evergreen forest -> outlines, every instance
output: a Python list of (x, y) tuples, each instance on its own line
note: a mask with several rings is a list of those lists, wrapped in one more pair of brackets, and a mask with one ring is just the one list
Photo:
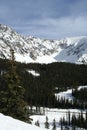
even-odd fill
[[(65, 99), (57, 100), (54, 94), (68, 89), (70, 88), (75, 89), (79, 86), (82, 85), (87, 85), (87, 66), (85, 65), (80, 65), (68, 63), (56, 63), (46, 64), (30, 63), (26, 64), (26, 63), (15, 62), (16, 66), (16, 72), (20, 81), (21, 85), (25, 89), (24, 98), (25, 102), (31, 106), (36, 106), (51, 107), (55, 107), (60, 108), (60, 107), (64, 108), (64, 105), (67, 109), (67, 106), (71, 108), (74, 107), (71, 102), (65, 101)], [(7, 77), (4, 76), (9, 70), (11, 66), (9, 60), (5, 59), (0, 59), (0, 90), (5, 91), (5, 82)], [(34, 70), (35, 72), (41, 74), (38, 76), (32, 75), (32, 74), (28, 72), (30, 70)], [(76, 104), (76, 100), (75, 102), (75, 106), (76, 106), (79, 107), (79, 104)], [(8, 79), (8, 85), (10, 81)], [(15, 84), (19, 81), (15, 82)], [(75, 96), (75, 93), (74, 94)]]

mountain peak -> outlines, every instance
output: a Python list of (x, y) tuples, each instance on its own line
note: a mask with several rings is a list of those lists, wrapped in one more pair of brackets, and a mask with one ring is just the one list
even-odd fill
[(15, 51), (15, 56), (17, 61), (24, 62), (34, 62), (45, 63), (58, 62), (56, 61), (62, 62), (60, 61), (64, 62), (81, 63), (86, 63), (87, 61), (87, 36), (74, 37), (61, 39), (62, 40), (52, 40), (42, 39), (30, 36), (28, 37), (24, 37), (19, 34), (15, 31), (9, 27), (5, 25), (1, 24), (0, 25), (0, 58), (9, 58), (9, 52), (11, 48)]

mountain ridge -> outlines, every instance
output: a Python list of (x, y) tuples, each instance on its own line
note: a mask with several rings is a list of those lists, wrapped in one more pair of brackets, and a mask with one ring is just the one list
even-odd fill
[(61, 62), (66, 62), (82, 64), (82, 63), (86, 64), (87, 62), (87, 36), (74, 37), (68, 38), (64, 38), (60, 40), (50, 40), (42, 39), (30, 36), (28, 36), (26, 37), (21, 35), (9, 27), (5, 25), (1, 24), (0, 25), (0, 58), (9, 58), (10, 50), (11, 49), (13, 49), (15, 53), (16, 62), (17, 61), (29, 63), (44, 63)]

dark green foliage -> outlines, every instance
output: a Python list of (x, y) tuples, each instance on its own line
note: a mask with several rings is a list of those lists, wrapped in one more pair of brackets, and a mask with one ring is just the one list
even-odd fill
[[(33, 105), (37, 104), (41, 106), (45, 106), (54, 107), (59, 106), (58, 103), (57, 101), (56, 103), (56, 99), (53, 93), (63, 91), (69, 88), (66, 87), (68, 86), (72, 88), (78, 87), (76, 86), (80, 85), (85, 85), (87, 82), (86, 78), (87, 74), (87, 66), (83, 65), (78, 65), (66, 63), (53, 63), (51, 64), (45, 65), (44, 63), (43, 65), (37, 64), (28, 64), (23, 66), (24, 73), (23, 71), (21, 74), (22, 75), (24, 75), (22, 80), (24, 85), (26, 86), (27, 93), (30, 92), (30, 94), (27, 94), (26, 96), (27, 101), (32, 105), (33, 103)], [(39, 73), (40, 73), (40, 76), (38, 77), (36, 77), (28, 73), (27, 70), (31, 70), (29, 69), (34, 70)], [(57, 90), (54, 88), (58, 88)], [(83, 71), (84, 73), (81, 72)], [(28, 81), (29, 78), (29, 83)], [(25, 67), (25, 70), (24, 69)]]
[(72, 94), (75, 98), (77, 102), (77, 103), (81, 109), (87, 109), (87, 88), (81, 88), (80, 90), (76, 89), (73, 90)]
[[(64, 99), (58, 102), (55, 97), (54, 94), (55, 93), (69, 89), (68, 88), (69, 85), (69, 88), (77, 88), (78, 85), (86, 85), (87, 83), (87, 66), (85, 65), (78, 65), (67, 63), (61, 63), (43, 64), (30, 64), (20, 63), (16, 62), (16, 68), (19, 79), (20, 77), (21, 84), (25, 89), (25, 101), (27, 101), (29, 105), (41, 106), (56, 107), (66, 106), (67, 108), (71, 107), (75, 107), (71, 105), (73, 104), (67, 101), (65, 105), (63, 105), (64, 101)], [(5, 71), (8, 71), (9, 65), (9, 63), (5, 60), (0, 59), (0, 71), (2, 76), (2, 73), (5, 73)], [(34, 70), (40, 74), (40, 76), (36, 77), (29, 73), (28, 70)], [(3, 78), (1, 75), (0, 80), (0, 86), (4, 86)], [(75, 103), (77, 104), (75, 100), (74, 105)]]
[(24, 108), (26, 104), (25, 103), (24, 98), (24, 94), (25, 90), (24, 89), (21, 85), (20, 80), (16, 72), (16, 68), (14, 56), (14, 54), (12, 51), (11, 56), (11, 60), (7, 62), (9, 62), (9, 66), (7, 71), (6, 68), (3, 74), (1, 74), (0, 94), (0, 112), (6, 115), (8, 115), (18, 119), (26, 121), (24, 120), (26, 120)]
[(76, 115), (74, 114), (72, 114), (72, 117), (70, 121), (67, 117), (65, 121), (65, 119), (63, 116), (63, 119), (62, 117), (60, 121), (61, 127), (62, 130), (64, 126), (69, 126), (67, 127), (72, 126), (72, 129), (74, 130), (77, 128), (75, 127), (83, 128), (87, 129), (87, 121), (86, 116), (87, 112), (85, 113), (84, 114), (81, 110), (81, 113), (76, 113)]
[(84, 102), (87, 101), (87, 88), (82, 88), (79, 90), (75, 89), (72, 94), (74, 97), (75, 95), (75, 98), (79, 99), (79, 100)]

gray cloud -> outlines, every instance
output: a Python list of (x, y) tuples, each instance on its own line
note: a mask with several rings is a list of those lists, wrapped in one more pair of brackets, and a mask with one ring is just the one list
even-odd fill
[(10, 26), (20, 33), (26, 35), (32, 35), (44, 38), (56, 39), (64, 37), (82, 35), (86, 35), (87, 33), (86, 29), (87, 27), (86, 23), (87, 19), (86, 13), (87, 15), (87, 9), (86, 4), (87, 6), (87, 0), (14, 0), (16, 1), (8, 0), (2, 0), (0, 4), (0, 19), (1, 23), (3, 23), (9, 26)]
[(72, 18), (68, 17), (64, 17), (64, 18), (55, 19), (43, 18), (45, 19), (35, 20), (31, 22), (33, 23), (29, 22), (28, 22), (20, 24), (20, 26), (15, 27), (16, 29), (17, 30), (23, 34), (27, 35), (30, 34), (28, 35), (38, 36), (38, 37), (40, 36), (42, 38), (52, 39), (56, 39), (64, 37), (69, 37), (73, 36), (86, 35), (87, 33), (86, 29), (87, 27), (87, 23), (86, 25), (87, 18), (81, 17), (74, 18), (70, 17)]

